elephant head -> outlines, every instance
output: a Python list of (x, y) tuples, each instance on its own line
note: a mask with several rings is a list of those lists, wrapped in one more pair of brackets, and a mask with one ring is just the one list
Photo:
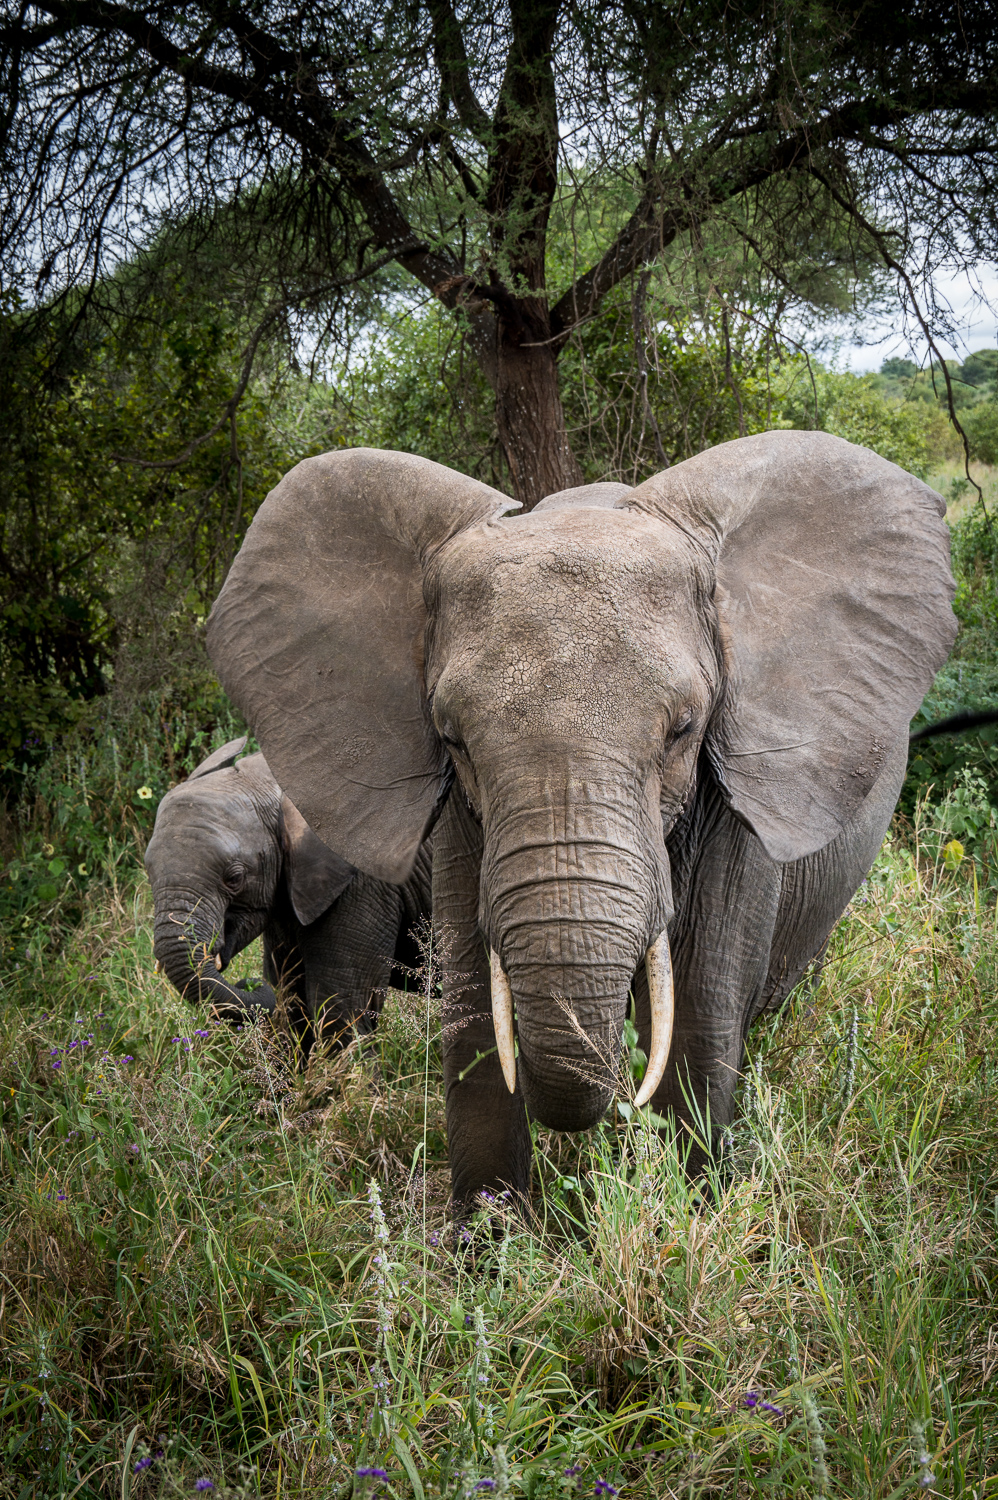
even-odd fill
[(481, 830), (480, 928), (491, 951), (497, 1042), (511, 1083), (513, 1014), (519, 1039), (518, 1079), (532, 1117), (554, 1128), (581, 1129), (597, 1120), (610, 1098), (632, 976), (647, 954), (659, 1023), (642, 1097), (649, 1097), (665, 1064), (672, 887), (667, 839), (691, 797), (704, 751), (730, 806), (777, 862), (793, 861), (828, 844), (857, 810), (948, 651), (955, 631), (942, 501), (921, 482), (872, 453), (825, 434), (781, 431), (735, 441), (700, 455), (636, 487), (598, 486), (553, 497), (522, 518), (497, 491), (415, 456), (358, 449), (307, 460), (287, 475), (258, 512), (209, 621), (208, 646), (225, 687), (253, 725), (277, 774), (311, 824), (352, 864), (391, 881), (404, 878), (455, 777)]
[(174, 987), (188, 999), (208, 1001), (229, 1011), (244, 1008), (256, 992), (243, 992), (220, 977), (230, 960), (262, 932), (275, 902), (279, 881), (284, 880), (296, 916), (304, 925), (314, 920), (341, 894), (356, 872), (317, 838), (289, 798), (283, 795), (261, 753), (236, 760), (247, 744), (245, 735), (209, 755), (184, 782), (170, 790), (161, 801), (145, 859), (155, 904), (155, 955)]

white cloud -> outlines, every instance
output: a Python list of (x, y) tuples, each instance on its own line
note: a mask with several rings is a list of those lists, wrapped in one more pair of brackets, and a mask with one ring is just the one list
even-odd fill
[[(963, 359), (975, 349), (998, 347), (998, 271), (993, 267), (977, 267), (972, 283), (965, 275), (936, 278), (937, 296), (949, 303), (957, 331), (955, 343), (937, 339), (938, 346), (947, 358)], [(862, 343), (854, 343), (855, 331), (839, 347), (837, 363), (857, 372), (877, 371), (884, 359), (892, 356), (911, 357), (922, 363), (927, 353), (927, 345), (916, 326), (911, 327), (912, 341), (906, 337), (903, 321), (899, 312), (896, 324), (882, 322), (864, 330)]]

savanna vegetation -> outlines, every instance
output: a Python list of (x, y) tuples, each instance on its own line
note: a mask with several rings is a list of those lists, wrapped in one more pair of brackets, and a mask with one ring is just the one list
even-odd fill
[[(525, 1223), (491, 1202), (467, 1239), (449, 1222), (434, 943), (404, 992), (390, 992), (377, 1039), (293, 1073), (283, 1020), (234, 1031), (184, 1006), (153, 966), (150, 901), (140, 862), (159, 798), (209, 751), (242, 731), (202, 651), (202, 624), (254, 512), (276, 479), (303, 456), (355, 443), (420, 452), (526, 499), (578, 480), (637, 479), (716, 443), (776, 426), (818, 427), (871, 447), (934, 484), (949, 504), (961, 636), (915, 723), (998, 704), (998, 350), (946, 363), (937, 345), (952, 327), (931, 276), (994, 252), (994, 32), (987, 7), (922, 8), (585, 6), (454, 7), (186, 6), (48, 1), (0, 16), (0, 151), (12, 189), (0, 206), (0, 1458), (2, 1500), (354, 1497), (865, 1496), (998, 1495), (998, 1012), (998, 748), (993, 730), (919, 743), (890, 839), (834, 935), (823, 971), (753, 1033), (740, 1119), (704, 1182), (687, 1183), (672, 1143), (627, 1107), (578, 1139), (535, 1130), (535, 1214)], [(864, 326), (890, 309), (929, 342), (925, 367), (895, 357), (869, 377), (842, 372), (826, 329)], [(621, 1062), (621, 1100), (645, 1065), (631, 1034)], [(541, 429), (510, 394), (519, 378), (534, 392)]]
[[(535, 1132), (535, 1220), (524, 1225), (490, 1204), (470, 1245), (450, 1225), (432, 943), (407, 993), (391, 992), (377, 1042), (291, 1073), (281, 1023), (232, 1031), (185, 1007), (152, 968), (151, 909), (139, 862), (159, 796), (240, 726), (211, 678), (199, 645), (200, 622), (226, 557), (273, 476), (300, 453), (358, 440), (416, 448), (465, 468), (488, 462), (488, 447), (463, 446), (477, 410), (445, 383), (458, 359), (433, 312), (382, 330), (336, 384), (278, 371), (256, 381), (235, 415), (242, 495), (232, 475), (231, 431), (163, 473), (115, 461), (112, 443), (181, 451), (187, 408), (230, 362), (193, 319), (149, 351), (112, 343), (49, 394), (52, 441), (21, 469), (49, 497), (53, 556), (76, 518), (81, 560), (70, 586), (90, 589), (77, 638), (93, 643), (96, 677), (67, 671), (56, 652), (17, 657), (59, 613), (39, 585), (20, 637), (5, 619), (9, 679), (0, 1010), (0, 1137), (4, 1239), (0, 1269), (0, 1493), (14, 1497), (187, 1494), (210, 1483), (220, 1495), (855, 1495), (990, 1494), (998, 1468), (995, 1328), (995, 969), (998, 962), (998, 757), (992, 732), (927, 742), (913, 760), (895, 832), (837, 932), (821, 980), (755, 1033), (740, 1123), (707, 1183), (687, 1184), (672, 1147), (626, 1109), (579, 1140)], [(736, 376), (745, 422), (822, 424), (928, 475), (950, 498), (962, 633), (921, 717), (998, 701), (995, 542), (989, 515), (969, 490), (938, 403), (900, 399), (881, 377), (853, 377), (787, 356), (769, 372), (749, 347)], [(683, 448), (684, 391), (673, 373), (649, 384), (649, 407), (678, 455), (736, 433), (739, 417), (716, 345), (702, 332), (686, 346), (690, 392), (715, 424)], [(593, 473), (632, 473), (600, 421), (592, 421)], [(437, 396), (421, 392), (414, 376), (431, 349), (443, 361)], [(613, 324), (597, 330), (592, 365), (612, 346)], [(975, 465), (987, 504), (996, 498), (990, 470)], [(623, 1072), (638, 1077), (644, 1058), (631, 1049)], [(85, 459), (103, 453), (99, 483)]]

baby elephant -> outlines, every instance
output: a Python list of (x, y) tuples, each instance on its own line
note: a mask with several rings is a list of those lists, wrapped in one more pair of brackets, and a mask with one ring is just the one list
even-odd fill
[[(279, 982), (288, 998), (290, 1019), (304, 1060), (316, 1038), (342, 1045), (354, 1031), (373, 1031), (394, 964), (413, 964), (418, 958), (412, 930), (430, 911), (430, 868), (428, 850), (422, 849), (411, 876), (400, 886), (360, 873), (324, 845), (276, 783), (261, 753), (235, 759), (245, 747), (245, 735), (215, 751), (161, 801), (145, 860), (155, 902), (155, 954), (175, 989), (188, 999), (208, 1001), (229, 1018), (257, 1009), (273, 1010)], [(268, 983), (255, 991), (231, 984), (220, 978), (231, 959), (262, 933), (264, 938), (264, 973)]]

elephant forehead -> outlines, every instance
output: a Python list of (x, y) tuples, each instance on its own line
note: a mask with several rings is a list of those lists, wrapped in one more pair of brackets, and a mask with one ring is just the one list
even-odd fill
[(687, 609), (703, 586), (683, 535), (649, 517), (633, 513), (592, 511), (511, 518), (477, 526), (456, 541), (441, 560), (438, 577), (438, 608), (464, 616), (470, 611), (493, 622), (515, 618), (530, 619), (534, 631), (546, 621), (555, 633), (568, 633), (582, 623), (599, 624), (612, 636), (657, 623), (670, 614)]
[(504, 740), (544, 729), (586, 736), (656, 733), (664, 701), (685, 696), (703, 675), (696, 650), (702, 634), (695, 616), (696, 588), (684, 549), (671, 545), (665, 527), (627, 526), (594, 527), (542, 525), (488, 526), (452, 556), (441, 574), (438, 597), (445, 699), (468, 708), (478, 700), (490, 704), (492, 729)]

